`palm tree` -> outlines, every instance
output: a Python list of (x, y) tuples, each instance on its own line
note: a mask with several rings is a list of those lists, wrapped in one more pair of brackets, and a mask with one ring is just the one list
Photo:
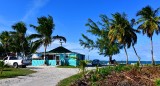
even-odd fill
[(44, 47), (44, 59), (45, 61), (45, 57), (47, 46), (49, 46), (50, 43), (51, 45), (52, 39), (52, 35), (54, 28), (55, 24), (54, 26), (53, 18), (50, 16), (46, 17), (45, 16), (38, 18), (38, 24), (40, 25), (36, 26), (31, 24), (30, 26), (34, 28), (37, 32), (39, 34), (33, 34), (29, 37), (34, 38), (38, 38), (38, 40), (36, 41), (40, 46), (43, 45)]
[(6, 55), (8, 54), (8, 50), (10, 49), (8, 49), (10, 38), (11, 40), (11, 37), (8, 31), (3, 31), (0, 35), (0, 40), (2, 47), (5, 51)]
[[(87, 48), (88, 49), (88, 60), (89, 60), (89, 54), (91, 50), (93, 50), (94, 47), (94, 43), (93, 40), (90, 39), (86, 36), (83, 33), (82, 36), (84, 40), (81, 39), (79, 39), (79, 41), (81, 46), (84, 46), (84, 48)], [(85, 40), (85, 41), (84, 41)]]
[(138, 27), (139, 30), (142, 30), (143, 34), (147, 34), (147, 37), (149, 37), (151, 42), (151, 47), (152, 61), (152, 65), (155, 65), (154, 57), (153, 52), (153, 43), (152, 39), (154, 32), (158, 35), (158, 34), (160, 31), (160, 25), (159, 27), (160, 21), (160, 16), (159, 18), (158, 13), (160, 9), (160, 8), (158, 8), (155, 10), (154, 10), (149, 6), (147, 6), (141, 9), (141, 10), (137, 12), (137, 14), (135, 15), (139, 17), (137, 23), (137, 24), (141, 23), (140, 24)]
[(126, 47), (129, 48), (130, 48), (132, 40), (131, 37), (131, 32), (130, 32), (132, 27), (131, 27), (129, 22), (126, 17), (126, 14), (124, 13), (122, 14), (118, 13), (114, 13), (116, 14), (112, 14), (113, 18), (110, 23), (111, 23), (110, 30), (108, 34), (108, 36), (110, 40), (111, 43), (116, 40), (119, 44), (123, 45), (124, 51), (125, 49), (126, 57), (126, 64), (128, 64), (128, 56), (127, 52)]
[(141, 66), (140, 57), (137, 53), (137, 52), (134, 46), (137, 42), (137, 37), (136, 33), (140, 33), (138, 32), (140, 31), (133, 29), (133, 25), (135, 24), (135, 19), (132, 19), (130, 24), (132, 28), (130, 32), (131, 32), (132, 46), (133, 49), (138, 59), (138, 62)]
[(12, 29), (15, 30), (10, 32), (12, 37), (12, 42), (11, 42), (13, 46), (12, 47), (17, 50), (15, 51), (20, 53), (21, 52), (22, 52), (24, 57), (25, 57), (25, 51), (28, 47), (27, 44), (26, 33), (27, 29), (25, 23), (23, 22), (19, 22), (15, 24), (12, 26)]
[(108, 37), (108, 33), (110, 29), (110, 25), (108, 17), (105, 15), (101, 15), (100, 17), (102, 22), (95, 23), (95, 22), (90, 19), (88, 19), (88, 23), (85, 25), (88, 26), (90, 29), (86, 31), (90, 33), (93, 35), (97, 38), (96, 40), (92, 40), (83, 34), (82, 35), (82, 36), (84, 40), (80, 39), (79, 41), (80, 41), (81, 46), (84, 46), (84, 48), (88, 48), (92, 50), (94, 48), (98, 49), (99, 50), (99, 54), (101, 55), (108, 56), (109, 58), (109, 62), (110, 64), (112, 60), (112, 56), (118, 53), (119, 53), (119, 44), (115, 41), (114, 40), (111, 44), (109, 39)]

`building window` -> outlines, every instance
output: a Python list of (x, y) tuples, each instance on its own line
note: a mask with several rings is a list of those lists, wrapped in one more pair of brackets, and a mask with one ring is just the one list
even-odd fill
[(56, 55), (53, 55), (53, 60), (56, 60)]

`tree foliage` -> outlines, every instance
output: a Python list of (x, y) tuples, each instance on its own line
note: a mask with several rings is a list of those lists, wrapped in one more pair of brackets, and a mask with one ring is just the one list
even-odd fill
[(88, 48), (92, 50), (94, 48), (98, 49), (99, 50), (99, 54), (101, 55), (108, 56), (110, 57), (109, 61), (113, 60), (112, 59), (112, 56), (115, 54), (119, 53), (119, 44), (115, 41), (111, 43), (108, 37), (108, 35), (110, 28), (109, 20), (107, 16), (105, 15), (101, 15), (100, 17), (102, 22), (95, 23), (95, 22), (90, 19), (88, 19), (88, 23), (85, 25), (90, 28), (86, 31), (88, 32), (96, 37), (96, 41), (95, 39), (91, 39), (86, 36), (83, 34), (82, 33), (83, 40), (81, 39), (79, 40), (82, 47), (83, 46), (85, 47), (83, 48)]
[(136, 15), (139, 17), (137, 21), (137, 24), (141, 24), (138, 26), (138, 29), (142, 31), (143, 34), (147, 34), (147, 37), (149, 37), (151, 41), (151, 50), (152, 58), (152, 62), (153, 66), (155, 64), (154, 60), (153, 49), (153, 44), (152, 37), (154, 33), (154, 32), (158, 35), (160, 31), (160, 16), (159, 18), (158, 13), (160, 9), (160, 8), (158, 8), (155, 10), (150, 7), (151, 6), (147, 6), (143, 8), (139, 11), (138, 11)]

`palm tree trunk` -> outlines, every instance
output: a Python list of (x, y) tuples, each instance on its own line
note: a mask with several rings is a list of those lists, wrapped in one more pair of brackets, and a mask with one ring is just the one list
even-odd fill
[(3, 71), (3, 68), (1, 68), (1, 75)]
[(7, 49), (6, 51), (7, 48), (5, 44), (5, 52), (8, 57)]
[(153, 52), (153, 45), (152, 36), (151, 39), (151, 48), (152, 60), (152, 65), (155, 65), (154, 57)]
[(138, 61), (141, 66), (140, 58), (137, 53), (135, 48), (133, 44), (132, 48), (133, 47), (135, 53), (138, 58)]
[(126, 55), (127, 59), (126, 57), (126, 66), (128, 63), (128, 56), (127, 51), (125, 45), (124, 48)]
[(112, 55), (109, 55), (109, 64), (111, 64), (112, 59)]
[(46, 56), (45, 58), (46, 54), (46, 50), (47, 48), (48, 47), (44, 46), (45, 50), (44, 55), (44, 64), (46, 64)]
[(89, 48), (88, 55), (88, 60), (89, 62), (90, 50)]
[(23, 52), (22, 50), (23, 54), (23, 58), (25, 58), (25, 54), (24, 45), (23, 47), (24, 43), (23, 41), (22, 46)]

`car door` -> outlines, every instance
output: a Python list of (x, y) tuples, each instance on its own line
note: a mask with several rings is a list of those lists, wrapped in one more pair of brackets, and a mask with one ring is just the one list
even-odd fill
[(5, 64), (8, 64), (9, 60), (8, 61), (8, 57), (5, 57), (3, 60)]
[(12, 56), (9, 58), (8, 65), (13, 65), (14, 62), (17, 62), (18, 64), (18, 61), (16, 57)]

